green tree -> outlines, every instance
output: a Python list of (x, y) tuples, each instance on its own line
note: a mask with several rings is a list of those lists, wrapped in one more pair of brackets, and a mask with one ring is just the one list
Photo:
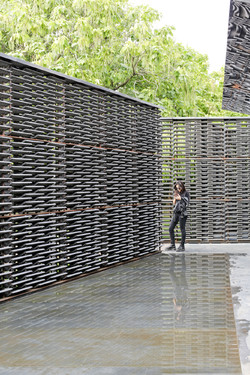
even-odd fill
[(221, 110), (222, 86), (221, 87), (222, 72), (210, 75), (208, 71), (208, 60), (206, 56), (175, 42), (173, 35), (173, 28), (168, 26), (158, 29), (154, 27), (155, 22), (161, 17), (157, 11), (147, 6), (131, 6), (129, 0), (2, 0), (0, 6), (0, 51), (75, 77), (119, 91), (138, 98), (164, 106), (163, 115), (170, 116), (195, 116), (224, 115), (229, 113)]

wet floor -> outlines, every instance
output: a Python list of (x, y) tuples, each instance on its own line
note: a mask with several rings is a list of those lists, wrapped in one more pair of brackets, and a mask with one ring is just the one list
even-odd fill
[(250, 271), (250, 243), (249, 245), (249, 253), (245, 254), (232, 254), (230, 257), (230, 261), (231, 269), (230, 276), (233, 299), (234, 310), (240, 354), (242, 370), (243, 375), (250, 375)]
[[(122, 375), (199, 374), (242, 374), (237, 331), (242, 328), (240, 318), (233, 315), (237, 313), (237, 304), (242, 306), (239, 300), (242, 286), (238, 285), (239, 259), (243, 259), (243, 255), (231, 255), (224, 253), (207, 253), (200, 254), (187, 252), (186, 254), (158, 254), (90, 276), (13, 300), (0, 305), (1, 338), (0, 343), (0, 375), (55, 374)], [(249, 349), (242, 344), (247, 356)], [(233, 301), (231, 291), (230, 276), (232, 280)], [(245, 368), (248, 364), (246, 359)]]

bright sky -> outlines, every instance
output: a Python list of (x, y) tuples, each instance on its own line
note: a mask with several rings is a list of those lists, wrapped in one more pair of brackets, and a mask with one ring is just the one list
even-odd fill
[(162, 13), (162, 19), (159, 26), (168, 25), (174, 26), (176, 30), (174, 33), (175, 40), (200, 52), (209, 56), (210, 71), (218, 70), (225, 64), (227, 36), (230, 0), (129, 0), (132, 5), (148, 5)]

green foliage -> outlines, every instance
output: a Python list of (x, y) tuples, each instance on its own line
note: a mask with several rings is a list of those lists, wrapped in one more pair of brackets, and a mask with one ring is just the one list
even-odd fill
[(221, 110), (223, 79), (223, 72), (208, 74), (208, 60), (206, 56), (175, 42), (173, 35), (173, 28), (167, 26), (156, 30), (153, 23), (161, 18), (157, 11), (147, 6), (131, 6), (128, 0), (1, 0), (0, 9), (0, 51), (5, 53), (81, 79), (113, 89), (144, 100), (158, 104), (164, 107), (162, 114), (166, 116), (212, 116), (239, 115)]

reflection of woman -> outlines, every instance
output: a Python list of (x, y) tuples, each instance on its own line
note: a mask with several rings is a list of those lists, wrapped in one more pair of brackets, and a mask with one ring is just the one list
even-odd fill
[(176, 250), (175, 243), (175, 239), (174, 230), (179, 221), (180, 222), (181, 236), (181, 243), (177, 251), (184, 251), (185, 247), (186, 229), (185, 229), (187, 218), (187, 208), (189, 204), (190, 196), (188, 191), (186, 191), (184, 183), (181, 181), (176, 181), (174, 188), (174, 197), (173, 201), (174, 207), (173, 216), (170, 225), (169, 229), (171, 244), (166, 250)]
[(180, 272), (176, 272), (175, 267), (176, 258), (175, 260), (176, 255), (175, 254), (171, 260), (170, 269), (170, 275), (173, 285), (173, 290), (174, 294), (173, 301), (174, 305), (175, 317), (177, 321), (183, 321), (186, 313), (189, 308), (188, 289), (188, 287), (186, 279), (186, 269), (185, 256), (183, 253), (181, 256), (181, 268)]

